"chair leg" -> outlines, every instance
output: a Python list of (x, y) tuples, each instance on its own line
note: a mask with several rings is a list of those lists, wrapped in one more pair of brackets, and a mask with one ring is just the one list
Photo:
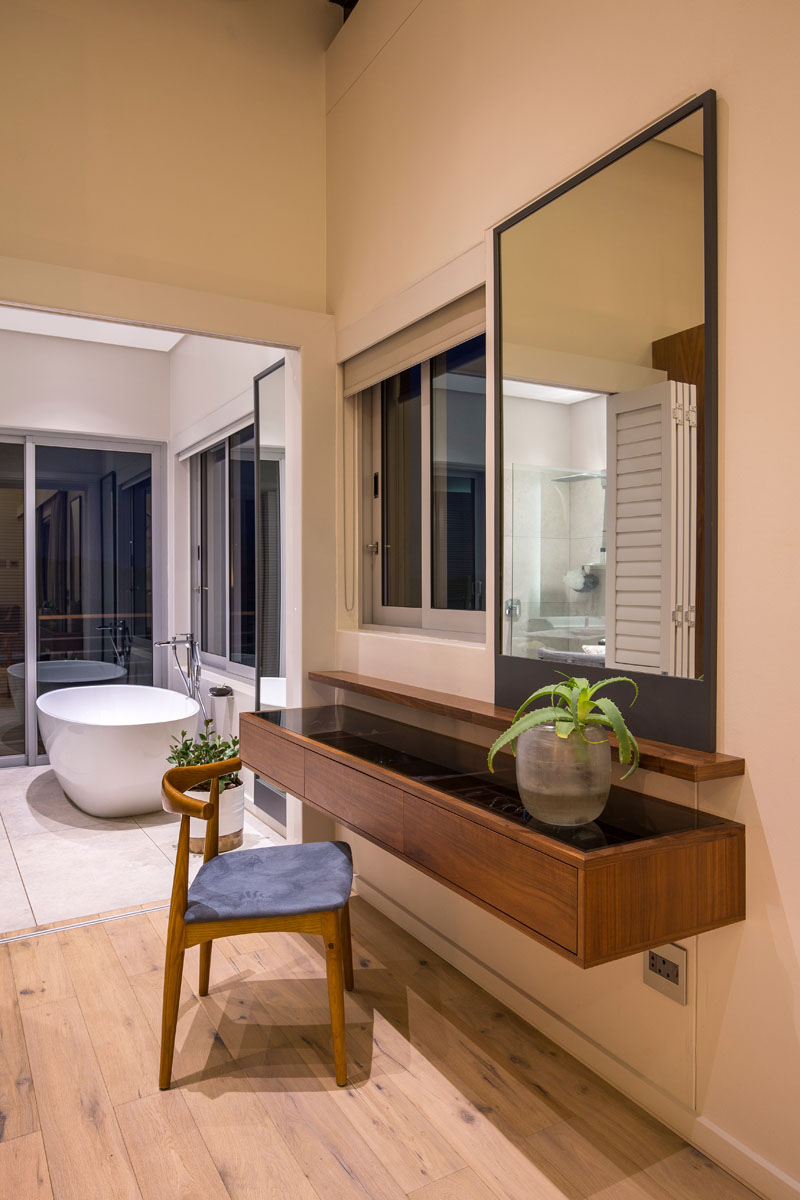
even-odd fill
[(199, 972), (199, 996), (208, 996), (209, 986), (211, 955), (213, 943), (210, 939), (209, 941), (200, 944)]
[(345, 1086), (347, 1082), (347, 1063), (346, 1059), (342, 948), (339, 913), (334, 910), (321, 914), (322, 933), (325, 945), (326, 964), (336, 1083), (340, 1086)]
[(354, 991), (354, 980), (350, 922), (349, 902), (343, 906), (341, 913), (341, 931), (344, 986), (347, 991)]
[(168, 940), (165, 967), (162, 1015), (162, 1027), (159, 1088), (163, 1090), (170, 1088), (182, 977), (184, 950), (182, 938), (175, 937)]

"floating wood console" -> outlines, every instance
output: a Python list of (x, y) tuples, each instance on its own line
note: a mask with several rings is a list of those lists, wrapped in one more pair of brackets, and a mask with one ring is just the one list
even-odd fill
[(492, 775), (486, 770), (485, 749), (343, 705), (241, 715), (241, 758), (257, 773), (518, 928), (581, 967), (588, 967), (745, 918), (744, 827), (737, 823), (620, 788), (613, 788), (606, 810), (595, 823), (572, 830), (552, 829), (531, 820), (520, 804), (509, 755)]
[[(402, 706), (435, 713), (469, 723), (497, 730), (506, 729), (514, 714), (513, 710), (486, 702), (346, 672), (311, 671), (307, 674), (310, 681), (391, 702)], [(639, 743), (642, 768), (693, 782), (738, 776), (745, 774), (745, 762), (743, 758), (717, 753), (710, 753), (654, 741), (641, 739)], [(611, 737), (612, 746), (616, 749), (616, 741)]]

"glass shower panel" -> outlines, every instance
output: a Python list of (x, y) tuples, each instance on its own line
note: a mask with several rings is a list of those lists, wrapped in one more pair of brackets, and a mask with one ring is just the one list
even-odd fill
[(25, 749), (24, 642), (24, 610), (25, 604), (24, 567), (23, 492), (24, 448), (21, 444), (0, 443), (0, 757), (23, 754)]
[(36, 517), (37, 695), (63, 687), (109, 684), (152, 684), (152, 457), (146, 453), (52, 446), (36, 446)]
[(511, 594), (504, 603), (504, 651), (519, 656), (577, 665), (603, 665), (605, 658), (605, 472), (549, 468), (513, 464), (505, 486), (510, 489), (511, 530), (506, 530), (504, 549), (504, 578), (511, 580)]

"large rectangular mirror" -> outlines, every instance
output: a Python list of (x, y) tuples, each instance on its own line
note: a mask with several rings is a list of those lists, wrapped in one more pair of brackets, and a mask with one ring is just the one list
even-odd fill
[(643, 736), (708, 750), (715, 746), (716, 258), (714, 95), (706, 92), (505, 222), (495, 233), (498, 427), (497, 434), (498, 588), (496, 702), (513, 706), (560, 671), (580, 675), (625, 674), (636, 678), (642, 692), (634, 727)]

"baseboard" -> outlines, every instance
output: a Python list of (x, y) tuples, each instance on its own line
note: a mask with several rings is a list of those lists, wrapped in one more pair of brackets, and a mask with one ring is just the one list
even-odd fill
[(679, 1103), (671, 1096), (504, 976), (490, 967), (360, 875), (358, 891), (360, 896), (500, 1000), (539, 1030), (740, 1181), (767, 1200), (799, 1200), (800, 1181), (792, 1178), (705, 1118)]

